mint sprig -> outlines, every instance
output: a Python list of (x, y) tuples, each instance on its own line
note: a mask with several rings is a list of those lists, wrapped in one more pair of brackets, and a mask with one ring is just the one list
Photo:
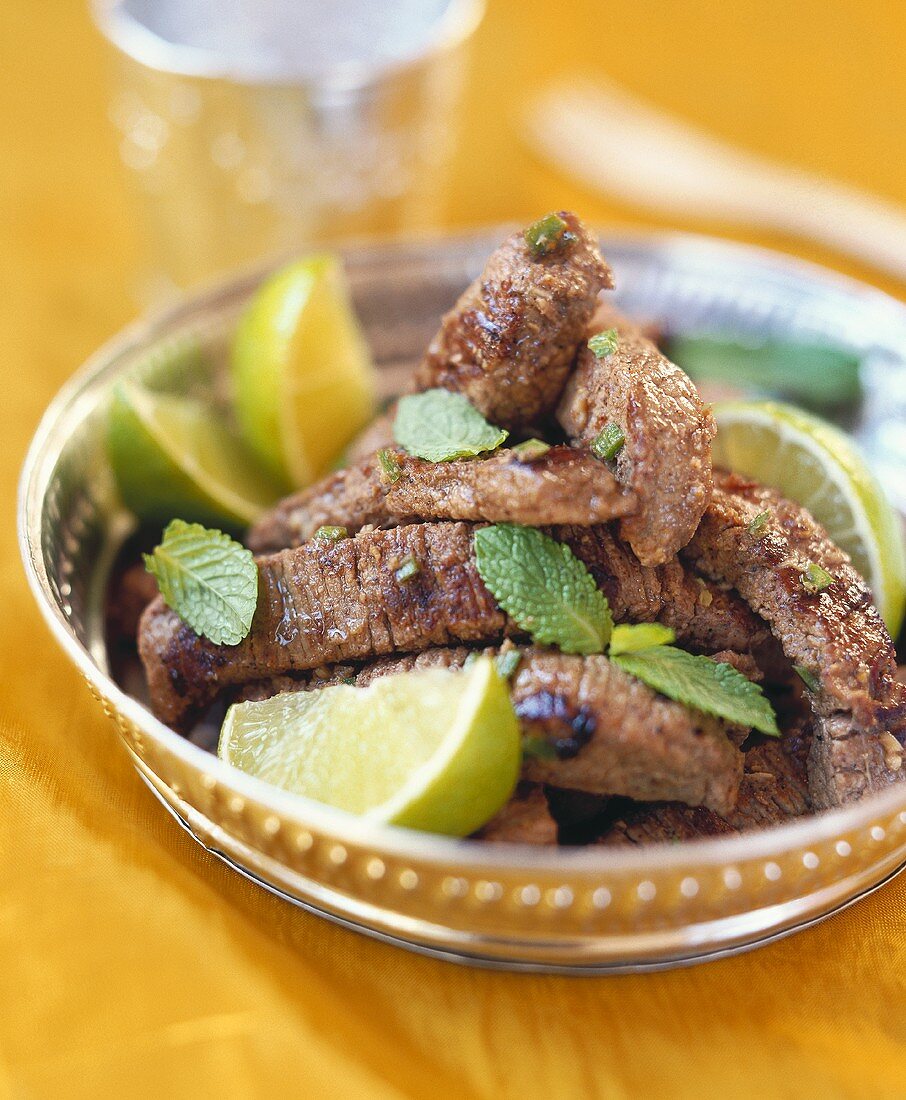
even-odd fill
[(659, 645), (636, 651), (612, 655), (614, 663), (668, 698), (730, 722), (774, 736), (780, 736), (773, 709), (758, 685), (750, 681), (731, 665), (714, 661), (706, 656), (690, 654), (671, 645)]
[(497, 449), (509, 435), (505, 430), (491, 425), (471, 403), (461, 394), (441, 389), (432, 389), (419, 394), (405, 396), (399, 400), (394, 426), (394, 440), (410, 454), (434, 462), (440, 462), (469, 457)]
[(258, 571), (252, 552), (222, 532), (174, 518), (165, 530), (161, 543), (149, 554), (143, 555), (146, 569), (155, 576), (163, 599), (193, 630), (216, 644), (236, 645), (248, 635), (256, 608), (258, 593)]
[(610, 638), (613, 624), (608, 602), (586, 567), (566, 545), (558, 542), (537, 529), (509, 524), (501, 524), (479, 529), (475, 535), (475, 555), (478, 572), (502, 609), (539, 644), (556, 645), (562, 652), (585, 655), (603, 652)]

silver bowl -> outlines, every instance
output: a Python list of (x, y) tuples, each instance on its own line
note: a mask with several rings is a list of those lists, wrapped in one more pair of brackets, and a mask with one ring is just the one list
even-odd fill
[[(127, 373), (145, 369), (162, 343), (190, 338), (220, 350), (242, 307), (261, 279), (248, 275), (129, 329), (101, 350), (54, 400), (38, 429), (22, 474), (18, 530), (29, 582), (50, 628), (116, 726), (144, 781), (199, 842), (234, 868), (289, 900), (369, 934), (448, 958), (514, 968), (584, 972), (640, 970), (687, 963), (751, 947), (816, 921), (875, 888), (906, 863), (906, 786), (894, 787), (856, 805), (751, 834), (633, 850), (556, 850), (460, 841), (364, 822), (339, 810), (288, 794), (227, 766), (197, 744), (172, 732), (111, 678), (103, 634), (103, 592), (111, 564), (132, 526), (116, 495), (105, 456), (102, 428), (105, 402), (114, 383)], [(711, 328), (758, 336), (822, 338), (860, 353), (865, 371), (868, 409), (884, 407), (871, 385), (879, 370), (903, 372), (906, 309), (875, 290), (763, 251), (689, 236), (605, 237), (602, 245), (616, 272), (623, 307), (678, 332)], [(501, 234), (497, 233), (348, 252), (346, 259), (355, 299), (389, 393), (419, 355), (442, 313), (477, 271)]]

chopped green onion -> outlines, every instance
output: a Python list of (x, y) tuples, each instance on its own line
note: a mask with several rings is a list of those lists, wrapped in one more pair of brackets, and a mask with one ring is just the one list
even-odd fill
[(600, 432), (592, 442), (590, 449), (595, 456), (602, 460), (611, 460), (616, 456), (625, 444), (625, 436), (619, 425), (615, 423), (610, 423)]
[(524, 755), (543, 760), (553, 760), (557, 759), (557, 754), (555, 749), (545, 738), (536, 736), (527, 736), (522, 739), (522, 749)]
[(522, 654), (518, 648), (513, 648), (499, 653), (496, 659), (497, 670), (500, 676), (505, 680), (509, 680), (513, 675), (521, 660)]
[(318, 528), (313, 537), (320, 540), (330, 542), (342, 540), (349, 537), (348, 529), (344, 526), (322, 526)]
[(479, 658), (481, 654), (477, 651), (471, 651), (467, 656), (462, 666), (462, 670), (465, 671), (472, 667)]
[(395, 578), (398, 583), (406, 583), (416, 576), (420, 571), (420, 566), (412, 555), (407, 555), (401, 562), (394, 574)]
[(568, 223), (556, 213), (551, 213), (535, 222), (526, 228), (524, 232), (524, 239), (533, 258), (540, 259), (556, 251), (575, 240), (575, 234), (569, 230)]
[(754, 517), (747, 527), (748, 532), (754, 535), (758, 535), (769, 519), (769, 513), (766, 511), (762, 511)]
[(835, 579), (833, 575), (816, 563), (809, 562), (801, 577), (803, 587), (811, 594), (815, 594), (823, 590), (833, 583)]
[(550, 445), (537, 438), (533, 438), (518, 444), (512, 448), (512, 452), (519, 462), (523, 462), (530, 463), (541, 457), (550, 450)]
[(378, 458), (382, 471), (382, 476), (391, 483), (396, 483), (402, 475), (402, 470), (396, 455), (390, 450), (385, 448), (378, 451)]
[(617, 330), (614, 327), (594, 335), (588, 339), (588, 346), (597, 359), (602, 359), (612, 354), (617, 348), (619, 339)]
[(808, 689), (812, 692), (818, 692), (821, 686), (819, 677), (811, 670), (804, 666), (797, 664), (793, 666), (794, 670)]

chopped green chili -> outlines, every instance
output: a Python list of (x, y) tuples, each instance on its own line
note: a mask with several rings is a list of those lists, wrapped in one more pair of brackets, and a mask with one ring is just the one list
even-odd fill
[(524, 232), (524, 239), (534, 259), (540, 259), (556, 251), (575, 240), (575, 234), (570, 230), (567, 222), (556, 213), (551, 213), (528, 226)]
[(550, 445), (537, 438), (533, 438), (516, 445), (512, 448), (513, 454), (519, 461), (529, 463), (536, 460), (546, 454), (550, 449)]
[(804, 571), (801, 578), (803, 587), (811, 594), (815, 594), (823, 590), (833, 583), (835, 579), (832, 574), (816, 563), (809, 562)]
[(396, 483), (402, 475), (402, 470), (396, 455), (390, 450), (385, 448), (378, 451), (378, 458), (382, 471), (382, 476), (391, 483)]
[(342, 540), (349, 537), (348, 529), (344, 526), (320, 526), (314, 534), (314, 538), (329, 542)]
[(598, 458), (602, 460), (611, 460), (616, 456), (625, 444), (625, 436), (619, 425), (611, 422), (598, 434), (591, 444), (591, 451)]
[(420, 566), (412, 555), (407, 555), (400, 563), (396, 570), (394, 575), (398, 583), (406, 583), (413, 579), (420, 571)]

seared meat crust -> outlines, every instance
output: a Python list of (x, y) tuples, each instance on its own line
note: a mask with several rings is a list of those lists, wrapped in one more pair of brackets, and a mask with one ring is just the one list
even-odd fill
[(396, 413), (396, 402), (393, 402), (386, 410), (374, 418), (352, 441), (344, 452), (344, 461), (346, 465), (353, 465), (373, 455), (380, 449), (394, 445), (393, 430)]
[(587, 447), (608, 424), (618, 424), (626, 440), (615, 461), (617, 478), (638, 494), (639, 508), (621, 521), (621, 532), (643, 564), (656, 565), (670, 560), (691, 538), (711, 496), (711, 444), (716, 430), (713, 419), (690, 379), (663, 356), (635, 325), (615, 313), (600, 315), (603, 328), (615, 327), (620, 337), (613, 354), (599, 360), (586, 344), (580, 351), (576, 368), (565, 388), (557, 413), (561, 425), (574, 443)]
[(606, 527), (582, 528), (573, 526), (552, 528), (548, 533), (566, 544), (587, 566), (599, 588), (605, 593), (616, 621), (637, 623), (658, 621), (673, 628), (681, 643), (708, 653), (724, 650), (753, 654), (762, 668), (776, 665), (776, 646), (767, 627), (735, 593), (698, 576), (676, 558), (657, 567), (643, 566), (631, 550)]
[(299, 545), (312, 537), (320, 526), (344, 526), (353, 534), (368, 525), (397, 525), (432, 519), (508, 522), (537, 526), (547, 523), (584, 525), (600, 523), (629, 513), (635, 506), (635, 497), (619, 485), (605, 465), (589, 454), (560, 445), (531, 462), (522, 461), (512, 451), (502, 450), (486, 458), (435, 463), (412, 457), (398, 448), (393, 451), (401, 473), (397, 481), (389, 481), (375, 455), (332, 475), (312, 487), (283, 500), (252, 528), (246, 541), (255, 553), (268, 553)]
[(803, 722), (781, 740), (767, 740), (745, 753), (744, 771), (735, 808), (723, 814), (701, 807), (693, 808), (676, 803), (652, 806), (626, 806), (624, 813), (601, 834), (596, 843), (611, 846), (638, 845), (724, 835), (777, 825), (812, 812), (807, 775), (807, 759), (812, 739), (810, 722)]
[[(817, 809), (847, 803), (904, 776), (902, 748), (906, 723), (906, 697), (895, 681), (896, 663), (892, 642), (862, 578), (853, 569), (848, 558), (805, 510), (771, 491), (730, 473), (716, 472), (713, 500), (684, 556), (708, 577), (734, 585), (749, 605), (769, 623), (789, 659), (818, 677), (821, 686), (810, 698), (817, 718), (809, 764), (811, 795)], [(828, 570), (836, 579), (822, 591), (811, 594), (803, 584), (803, 572), (810, 560)], [(765, 524), (753, 532), (749, 526), (759, 513), (767, 513)]]
[[(330, 543), (315, 539), (296, 549), (258, 559), (259, 577), (258, 606), (249, 636), (236, 646), (216, 645), (198, 636), (159, 598), (144, 612), (139, 629), (139, 651), (146, 671), (153, 709), (159, 718), (176, 728), (184, 728), (207, 707), (223, 687), (328, 664), (463, 642), (493, 642), (501, 638), (508, 622), (477, 574), (471, 554), (472, 527), (463, 523), (403, 527)], [(419, 565), (419, 573), (402, 583), (396, 579), (396, 571), (410, 555)]]
[(475, 834), (475, 839), (489, 841), (541, 845), (556, 845), (558, 841), (558, 826), (550, 812), (544, 790), (540, 785), (521, 781), (512, 797), (500, 811)]
[[(552, 759), (525, 756), (522, 778), (554, 787), (597, 794), (620, 795), (643, 801), (671, 799), (728, 812), (735, 803), (743, 762), (742, 754), (728, 738), (724, 723), (662, 697), (602, 656), (578, 657), (530, 646), (524, 650), (511, 683), (511, 696), (524, 733), (550, 745)], [(269, 692), (258, 689), (255, 698), (285, 690), (316, 688), (351, 680), (363, 688), (382, 676), (435, 667), (460, 668), (473, 651), (458, 647), (427, 650), (416, 655), (384, 658), (355, 673), (346, 668), (300, 683), (277, 682)]]
[(491, 255), (481, 276), (463, 293), (451, 312), (446, 315), (415, 377), (420, 389), (439, 387), (462, 392), (493, 423), (510, 429), (529, 426), (553, 411), (597, 304), (598, 292), (613, 285), (611, 272), (600, 254), (596, 240), (573, 213), (561, 212), (574, 238), (540, 259), (532, 256), (521, 231), (514, 234)]
[[(442, 523), (405, 526), (333, 542), (312, 540), (295, 549), (259, 558), (259, 604), (249, 636), (237, 646), (219, 646), (199, 637), (159, 598), (144, 612), (139, 629), (139, 647), (156, 715), (175, 728), (185, 728), (212, 702), (223, 688), (319, 666), (464, 642), (493, 643), (515, 630), (482, 582), (472, 558), (472, 524)], [(608, 596), (617, 621), (660, 621), (674, 628), (680, 640), (701, 650), (748, 650), (764, 629), (743, 603), (717, 587), (701, 582), (675, 561), (654, 570), (645, 568), (603, 528), (559, 528), (551, 532), (566, 541), (586, 564)], [(410, 556), (420, 568), (413, 578), (400, 582), (395, 573)]]

